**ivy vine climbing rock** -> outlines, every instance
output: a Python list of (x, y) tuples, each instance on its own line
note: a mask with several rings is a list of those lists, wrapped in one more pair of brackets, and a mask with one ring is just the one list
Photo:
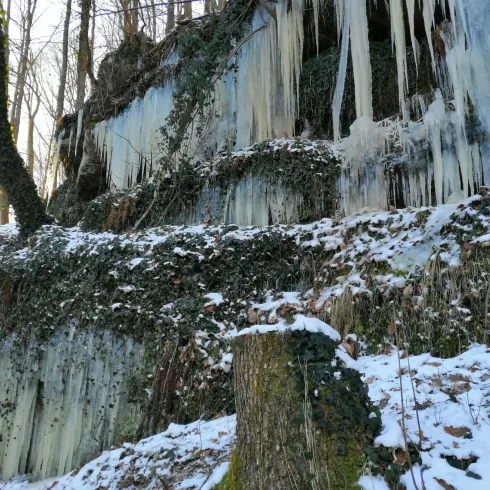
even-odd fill
[(25, 238), (34, 232), (42, 225), (47, 223), (51, 220), (46, 213), (44, 205), (37, 192), (35, 184), (15, 146), (8, 117), (7, 96), (7, 73), (8, 69), (5, 56), (6, 36), (0, 23), (0, 79), (4, 81), (0, 85), (0, 185), (5, 191), (9, 198), (9, 203), (13, 206), (20, 229), (21, 236)]
[[(361, 474), (366, 458), (366, 451), (380, 428), (380, 418), (378, 410), (372, 406), (358, 371), (350, 366), (348, 355), (339, 348), (340, 335), (327, 335), (304, 330), (270, 332), (274, 327), (267, 325), (256, 330), (271, 333), (254, 333), (254, 327), (245, 335), (239, 335), (234, 342), (234, 367), (237, 420), (237, 444), (229, 471), (219, 490), (258, 489), (284, 490), (284, 488), (313, 489), (327, 488), (336, 489), (353, 487)], [(305, 319), (318, 323), (324, 323), (314, 319)], [(336, 334), (331, 327), (323, 326)]]

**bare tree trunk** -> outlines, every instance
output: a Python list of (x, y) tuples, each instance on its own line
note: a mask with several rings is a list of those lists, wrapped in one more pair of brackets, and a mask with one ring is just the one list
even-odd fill
[(8, 200), (6, 194), (0, 188), (0, 223), (1, 225), (10, 223), (9, 222), (9, 209)]
[(76, 109), (79, 110), (83, 105), (85, 99), (87, 74), (89, 69), (90, 57), (89, 31), (90, 19), (91, 0), (80, 0), (81, 10), (81, 21), (79, 42), (78, 65), (78, 84)]
[(1, 23), (0, 26), (0, 185), (9, 196), (9, 202), (13, 206), (20, 229), (21, 236), (26, 237), (34, 232), (41, 226), (49, 221), (42, 201), (37, 193), (36, 187), (32, 178), (28, 173), (18, 152), (11, 134), (11, 128), (8, 116), (7, 101), (7, 87), (5, 83), (7, 72), (7, 68), (5, 56), (5, 46), (6, 40)]
[(140, 3), (139, 5), (139, 0), (132, 0), (132, 9), (131, 13), (132, 21), (132, 30), (135, 34), (138, 33), (139, 17), (139, 9)]
[(125, 41), (133, 45), (135, 44), (137, 32), (138, 10), (134, 10), (135, 5), (137, 9), (138, 4), (137, 0), (120, 0), (120, 3), (123, 10), (123, 25), (124, 37)]
[(152, 32), (153, 30), (152, 36), (153, 40), (157, 41), (157, 22), (156, 9), (154, 0), (151, 0), (151, 6), (152, 26)]
[(20, 58), (19, 68), (18, 68), (16, 85), (13, 103), (12, 101), (11, 123), (14, 129), (13, 132), (15, 141), (17, 141), (18, 137), (21, 120), (22, 104), (24, 97), (26, 79), (29, 66), (29, 58), (31, 39), (31, 33), (34, 16), (37, 4), (37, 0), (28, 0), (27, 5), (27, 10), (23, 32), (23, 43)]
[(166, 33), (168, 34), (175, 26), (175, 4), (174, 0), (169, 0), (168, 4), (167, 17)]
[(70, 27), (71, 11), (72, 0), (67, 0), (63, 34), (62, 57), (62, 62), (59, 85), (57, 98), (56, 115), (56, 121), (58, 122), (62, 117), (64, 109), (65, 93), (65, 89), (67, 81), (68, 58), (69, 38)]
[[(39, 92), (36, 87), (37, 83), (36, 81), (31, 88), (31, 95), (26, 102), (28, 107), (28, 123), (27, 146), (27, 167), (29, 175), (33, 176), (34, 174), (35, 151), (34, 148), (34, 139), (35, 119), (37, 115), (40, 105), (41, 100)], [(32, 101), (36, 99), (35, 103)], [(34, 75), (32, 78), (35, 79)]]
[(184, 3), (184, 18), (192, 18), (192, 2), (189, 0)]
[[(0, 224), (5, 224), (9, 223), (9, 210), (8, 199), (6, 193), (0, 188)], [(9, 56), (10, 52), (8, 42), (9, 30), (11, 15), (11, 0), (8, 0), (7, 5), (6, 11), (5, 26), (5, 34), (7, 41), (5, 44), (5, 49), (6, 65), (9, 66)], [(0, 4), (1, 7), (1, 1)]]
[(93, 75), (95, 67), (94, 64), (95, 41), (96, 18), (96, 0), (92, 0), (92, 26), (90, 44), (90, 70)]
[[(5, 24), (5, 35), (8, 41), (11, 16), (11, 0), (8, 0), (7, 3), (6, 13)], [(6, 47), (6, 63), (8, 67), (9, 65), (9, 59), (10, 51), (7, 42)]]

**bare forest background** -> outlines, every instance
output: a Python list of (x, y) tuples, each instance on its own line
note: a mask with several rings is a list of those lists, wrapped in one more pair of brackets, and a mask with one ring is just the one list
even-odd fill
[[(160, 40), (175, 27), (177, 22), (223, 7), (221, 0), (219, 4), (214, 0), (171, 0), (164, 2), (157, 0), (0, 0), (0, 8), (3, 12), (5, 33), (8, 38), (6, 57), (9, 70), (8, 78), (9, 118), (17, 148), (36, 184), (41, 198), (47, 199), (47, 183), (53, 160), (55, 131), (63, 115), (74, 113), (81, 108), (96, 80), (98, 66), (106, 54), (117, 49), (124, 40), (129, 43), (144, 36), (154, 41)], [(15, 219), (8, 205), (7, 195), (0, 190), (0, 225)], [(58, 183), (63, 179), (63, 175), (58, 175)]]

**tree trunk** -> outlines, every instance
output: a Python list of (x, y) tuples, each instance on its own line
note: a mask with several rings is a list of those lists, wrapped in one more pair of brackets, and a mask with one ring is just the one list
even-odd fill
[(34, 162), (35, 158), (34, 145), (34, 117), (31, 115), (29, 115), (28, 120), (27, 148), (27, 169), (30, 176), (33, 176), (34, 172)]
[[(0, 185), (9, 197), (9, 202), (13, 206), (20, 229), (21, 236), (25, 237), (37, 230), (42, 225), (50, 221), (46, 214), (43, 203), (37, 193), (33, 179), (29, 176), (12, 138), (10, 123), (8, 116), (6, 83), (2, 82), (0, 86)], [(0, 27), (0, 81), (6, 81), (7, 69), (5, 55), (5, 47), (6, 39), (1, 24)]]
[(189, 0), (187, 0), (185, 4), (184, 2), (184, 18), (192, 18), (192, 2)]
[[(6, 193), (0, 188), (0, 224), (9, 224), (9, 210), (8, 199)], [(5, 23), (5, 35), (7, 40), (5, 44), (5, 52), (6, 66), (9, 66), (9, 59), (10, 51), (8, 43), (9, 29), (10, 25), (11, 13), (11, 0), (8, 0), (7, 3)], [(3, 7), (0, 0), (0, 7), (4, 8)]]
[(175, 26), (175, 4), (174, 0), (169, 0), (168, 4), (167, 17), (166, 33), (168, 34)]
[(14, 99), (12, 105), (11, 120), (11, 124), (13, 127), (14, 140), (17, 141), (20, 127), (22, 110), (22, 105), (24, 98), (25, 86), (28, 68), (29, 68), (29, 58), (31, 39), (31, 33), (34, 16), (37, 4), (37, 0), (28, 0), (27, 9), (23, 33), (23, 40), (17, 76), (16, 86), (14, 94)]
[[(5, 35), (8, 41), (10, 27), (11, 11), (11, 6), (12, 0), (7, 0), (7, 4), (5, 20)], [(8, 42), (6, 44), (6, 65), (9, 66), (9, 58), (10, 52)]]
[(81, 19), (79, 43), (78, 64), (77, 68), (78, 72), (77, 97), (76, 110), (79, 110), (83, 105), (85, 98), (87, 73), (89, 69), (90, 57), (89, 31), (90, 19), (91, 0), (80, 0), (81, 8)]
[(234, 349), (234, 368), (237, 417), (237, 444), (229, 471), (219, 490), (277, 490), (292, 489), (335, 490), (351, 488), (360, 476), (365, 462), (365, 447), (372, 439), (371, 426), (379, 422), (379, 417), (368, 418), (375, 409), (371, 406), (358, 372), (342, 366), (342, 362), (336, 357), (337, 342), (323, 335), (301, 331), (287, 333), (250, 334), (236, 339)]
[(62, 55), (62, 62), (58, 92), (57, 98), (56, 115), (56, 122), (60, 121), (64, 110), (65, 90), (67, 79), (68, 60), (69, 38), (69, 33), (71, 14), (71, 4), (72, 0), (67, 0), (63, 34)]
[(4, 191), (0, 189), (0, 223), (1, 225), (10, 223), (9, 222), (9, 209), (8, 200), (6, 195)]
[(154, 41), (156, 42), (157, 38), (157, 17), (156, 12), (155, 1), (151, 0), (151, 9), (152, 25), (152, 29), (153, 33), (152, 36)]

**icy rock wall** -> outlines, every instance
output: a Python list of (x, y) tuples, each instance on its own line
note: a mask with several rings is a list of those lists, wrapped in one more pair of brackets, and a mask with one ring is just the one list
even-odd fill
[(138, 409), (128, 401), (128, 382), (135, 366), (141, 355), (141, 349), (129, 339), (117, 340), (110, 334), (77, 333), (73, 330), (59, 335), (42, 346), (32, 342), (27, 345), (14, 337), (0, 344), (0, 480), (6, 480), (18, 474), (31, 474), (36, 479), (65, 474), (111, 446), (118, 434), (127, 436), (136, 429), (138, 421)]
[(237, 224), (243, 226), (266, 226), (278, 223), (297, 223), (300, 219), (303, 206), (303, 196), (286, 188), (281, 182), (275, 181), (270, 177), (256, 176), (252, 174), (247, 174), (235, 184), (230, 184), (227, 189), (223, 189), (218, 185), (207, 184), (201, 192), (195, 207), (186, 218), (185, 222), (192, 224), (207, 222), (229, 224)]
[[(344, 163), (341, 189), (343, 196), (343, 210), (345, 214), (365, 207), (386, 208), (389, 204), (389, 181), (385, 173), (386, 157), (402, 148), (405, 161), (403, 167), (403, 194), (405, 204), (415, 206), (453, 202), (476, 193), (482, 184), (490, 185), (490, 149), (489, 145), (490, 125), (490, 36), (486, 27), (490, 19), (490, 3), (486, 0), (424, 0), (418, 5), (423, 15), (426, 35), (429, 42), (432, 63), (439, 87), (434, 91), (432, 104), (421, 103), (419, 120), (409, 121), (409, 101), (406, 96), (408, 84), (405, 25), (409, 26), (409, 35), (414, 52), (418, 52), (418, 43), (414, 35), (415, 0), (391, 0), (387, 6), (390, 12), (392, 42), (396, 57), (401, 118), (389, 121), (373, 122), (370, 95), (371, 76), (366, 19), (368, 13), (365, 7), (358, 5), (359, 0), (335, 0), (338, 24), (342, 29), (342, 52), (336, 92), (332, 106), (336, 138), (340, 139), (339, 122), (348, 53), (351, 47), (356, 91), (357, 121), (351, 126), (351, 135), (341, 144), (344, 151)], [(437, 56), (432, 41), (435, 8), (439, 6), (451, 20), (451, 24), (437, 26), (437, 35), (444, 46), (444, 53)], [(372, 170), (373, 154), (378, 161), (377, 169)]]
[[(264, 8), (256, 10), (250, 29), (254, 34), (247, 40), (230, 61), (229, 66), (237, 62), (238, 71), (226, 70), (216, 84), (214, 105), (210, 110), (211, 117), (201, 124), (203, 133), (198, 136), (190, 129), (185, 153), (195, 161), (210, 158), (223, 148), (238, 149), (269, 138), (293, 135), (298, 103), (298, 88), (303, 48), (303, 12), (305, 0), (294, 0), (290, 9), (287, 0), (281, 0), (277, 3), (276, 22)], [(101, 156), (107, 163), (109, 186), (122, 189), (130, 187), (138, 180), (144, 180), (151, 174), (162, 155), (160, 128), (166, 125), (166, 120), (173, 107), (173, 84), (169, 83), (163, 87), (149, 89), (143, 98), (138, 98), (121, 114), (109, 120), (98, 123), (93, 130), (95, 141)], [(163, 64), (172, 64), (178, 62), (178, 57), (174, 51)], [(199, 126), (200, 122), (196, 120), (194, 126)]]

